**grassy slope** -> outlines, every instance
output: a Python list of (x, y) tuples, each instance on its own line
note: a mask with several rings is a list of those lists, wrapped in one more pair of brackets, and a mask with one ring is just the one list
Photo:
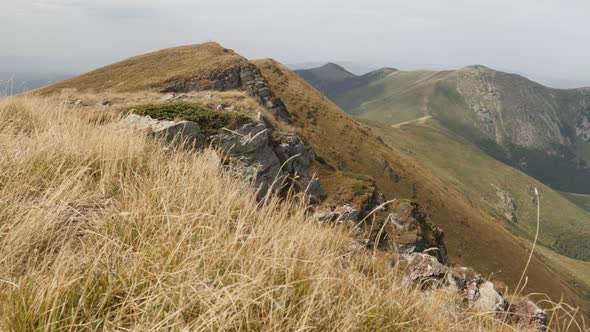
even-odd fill
[(417, 118), (426, 115), (426, 111), (424, 103), (426, 96), (426, 90), (416, 89), (416, 87), (420, 86), (425, 82), (429, 82), (439, 74), (437, 72), (423, 71), (417, 71), (413, 72), (396, 72), (384, 78), (374, 81), (367, 85), (359, 86), (334, 97), (333, 100), (336, 104), (349, 113), (368, 119), (379, 121), (388, 124), (393, 124)]
[(200, 154), (174, 149), (166, 149), (136, 133), (96, 124), (112, 120), (101, 108), (67, 109), (62, 101), (33, 98), (0, 99), (0, 149), (7, 153), (0, 154), (0, 202), (11, 202), (0, 206), (0, 330), (134, 330), (143, 331), (164, 330), (372, 330), (453, 331), (501, 330), (500, 324), (481, 315), (456, 316), (456, 298), (444, 292), (422, 292), (402, 287), (398, 272), (391, 268), (390, 257), (369, 255), (351, 245), (351, 237), (344, 228), (322, 227), (305, 215), (305, 209), (291, 201), (281, 203), (275, 199), (260, 207), (251, 188), (233, 175), (222, 171), (217, 157), (210, 150)]
[(590, 212), (590, 195), (577, 194), (571, 193), (562, 192), (562, 195), (572, 202), (576, 204), (580, 207)]
[[(590, 214), (567, 200), (562, 195), (525, 174), (490, 157), (475, 147), (439, 129), (429, 126), (407, 125), (398, 129), (375, 125), (387, 143), (412, 154), (423, 164), (428, 166), (435, 172), (446, 177), (464, 191), (467, 196), (488, 206), (491, 212), (501, 216), (503, 212), (495, 186), (499, 186), (510, 193), (516, 202), (519, 221), (515, 224), (511, 224), (514, 232), (529, 239), (533, 238), (536, 225), (536, 203), (534, 197), (534, 188), (538, 187), (541, 197), (541, 241), (550, 246), (567, 248), (572, 251), (583, 247), (584, 243), (575, 240), (577, 235), (590, 233)], [(587, 291), (590, 295), (590, 283)]]
[(40, 93), (51, 94), (64, 89), (75, 89), (81, 92), (127, 92), (147, 90), (161, 90), (166, 87), (163, 83), (172, 79), (207, 76), (213, 72), (222, 70), (247, 61), (247, 60), (231, 50), (225, 49), (216, 43), (205, 43), (205, 44), (185, 46), (167, 49), (134, 57), (108, 66), (103, 67), (88, 73), (42, 89)]
[(530, 239), (534, 238), (536, 205), (534, 199), (533, 188), (538, 187), (542, 195), (543, 213), (541, 221), (541, 238), (546, 244), (555, 248), (562, 248), (564, 253), (575, 256), (590, 250), (578, 241), (583, 236), (590, 237), (590, 214), (567, 200), (562, 195), (525, 174), (490, 157), (475, 147), (434, 127), (407, 125), (397, 129), (385, 126), (376, 126), (386, 142), (400, 149), (411, 151), (416, 158), (439, 174), (443, 174), (465, 191), (472, 199), (482, 199), (485, 204), (490, 206), (498, 215), (502, 215), (495, 186), (499, 186), (510, 193), (516, 201), (519, 221), (515, 226), (518, 232)]
[(338, 65), (332, 63), (328, 63), (320, 67), (307, 70), (303, 70), (299, 71), (301, 74), (306, 76), (305, 79), (308, 80), (314, 80), (318, 82), (328, 82), (330, 83), (341, 82), (356, 76), (345, 69)]
[[(380, 141), (371, 130), (356, 123), (334, 104), (322, 96), (303, 80), (278, 63), (271, 60), (254, 61), (262, 70), (277, 96), (281, 98), (293, 116), (297, 132), (305, 137), (316, 153), (332, 165), (343, 170), (367, 174), (375, 179), (380, 189), (389, 197), (415, 197), (429, 210), (435, 223), (444, 229), (451, 259), (454, 263), (471, 266), (487, 275), (494, 274), (494, 279), (500, 279), (514, 286), (519, 278), (527, 256), (527, 249), (505, 226), (503, 222), (490, 215), (489, 209), (475, 201), (469, 200), (461, 189), (450, 181), (439, 177), (429, 169), (419, 164), (412, 156), (387, 146)], [(569, 300), (586, 307), (590, 307), (578, 294), (565, 285), (562, 277), (555, 267), (548, 266), (535, 258), (529, 271), (529, 291), (544, 292), (557, 299), (564, 291)], [(393, 168), (400, 180), (393, 176), (388, 167)]]
[[(507, 127), (510, 137), (516, 137), (514, 123), (533, 124), (550, 128), (543, 132), (535, 132), (540, 137), (556, 130), (568, 135), (580, 110), (587, 104), (590, 97), (579, 90), (563, 90), (551, 89), (516, 75), (492, 71), (492, 82), (502, 100), (503, 113), (507, 119), (495, 129), (487, 125), (484, 130), (480, 121), (465, 103), (462, 96), (458, 93), (458, 86), (480, 104), (492, 110), (496, 106), (488, 101), (485, 93), (473, 95), (473, 91), (468, 93), (469, 88), (475, 85), (473, 73), (468, 68), (456, 71), (445, 71), (439, 72), (425, 71), (398, 72), (366, 84), (338, 90), (338, 93), (329, 96), (333, 101), (347, 112), (364, 119), (376, 121), (386, 124), (395, 124), (429, 115), (433, 116), (449, 129), (462, 136), (484, 149), (487, 153), (512, 165), (517, 165), (523, 158), (528, 161), (527, 173), (560, 190), (587, 193), (590, 183), (587, 171), (579, 170), (576, 163), (569, 161), (576, 156), (587, 161), (590, 155), (590, 143), (577, 139), (575, 148), (566, 147), (559, 149), (567, 156), (563, 158), (549, 155), (543, 151), (550, 149), (551, 143), (543, 143), (543, 149), (520, 148), (508, 141), (503, 146), (495, 145), (496, 133), (502, 137)], [(557, 129), (544, 123), (546, 117), (559, 118), (564, 127)], [(531, 110), (545, 109), (544, 116), (535, 116)], [(530, 127), (522, 130), (532, 131)], [(537, 141), (544, 142), (544, 138)]]

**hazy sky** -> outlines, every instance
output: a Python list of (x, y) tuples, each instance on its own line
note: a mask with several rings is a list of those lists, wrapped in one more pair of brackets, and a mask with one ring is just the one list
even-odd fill
[(140, 53), (183, 44), (190, 44), (213, 40), (250, 58), (271, 57), (285, 63), (294, 63), (331, 60), (372, 62), (406, 69), (417, 66), (454, 68), (477, 63), (500, 69), (580, 80), (590, 80), (590, 0), (312, 0), (100, 0), (0, 0), (0, 69), (23, 67), (23, 61), (29, 68), (66, 67), (77, 72)]

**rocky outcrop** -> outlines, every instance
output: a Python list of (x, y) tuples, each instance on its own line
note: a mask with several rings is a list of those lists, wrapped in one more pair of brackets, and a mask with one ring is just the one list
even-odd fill
[(235, 168), (245, 178), (253, 181), (258, 191), (259, 200), (263, 198), (271, 187), (281, 186), (284, 179), (280, 176), (281, 163), (274, 152), (270, 145), (270, 141), (269, 130), (263, 124), (251, 123), (240, 128), (235, 131), (228, 131), (212, 137), (211, 141), (213, 145), (221, 149), (225, 155), (231, 159)]
[(481, 275), (466, 267), (457, 267), (450, 270), (447, 276), (448, 284), (448, 288), (455, 291), (460, 294), (464, 302), (476, 310), (484, 312), (499, 314), (506, 310), (508, 304), (499, 290), (495, 287), (493, 283), (482, 278)]
[(445, 281), (445, 277), (448, 272), (448, 267), (439, 262), (436, 257), (427, 254), (414, 252), (403, 256), (407, 264), (408, 279), (413, 282), (420, 285), (424, 289), (437, 286)]
[(247, 93), (256, 98), (259, 103), (278, 119), (290, 123), (290, 118), (286, 107), (282, 101), (274, 96), (270, 86), (267, 81), (260, 72), (259, 68), (252, 64), (247, 64), (240, 67), (240, 71), (241, 87), (247, 91)]
[(244, 177), (253, 180), (258, 190), (258, 196), (261, 200), (269, 191), (280, 192), (286, 189), (292, 188), (297, 192), (305, 193), (309, 197), (316, 201), (320, 201), (327, 195), (318, 179), (312, 175), (311, 162), (315, 157), (313, 152), (298, 136), (289, 136), (282, 138), (278, 143), (271, 140), (270, 130), (263, 122), (248, 124), (235, 131), (226, 131), (211, 137), (212, 144), (221, 149), (226, 156), (230, 158), (236, 168)]
[(500, 200), (499, 207), (504, 211), (504, 216), (510, 221), (516, 223), (518, 222), (518, 218), (516, 213), (517, 211), (517, 205), (514, 199), (510, 193), (499, 186), (495, 186), (497, 195)]
[(297, 136), (290, 135), (280, 138), (280, 143), (274, 146), (273, 149), (282, 165), (282, 171), (290, 175), (291, 182), (295, 187), (296, 191), (300, 192), (304, 192), (313, 197), (320, 198), (326, 198), (327, 194), (318, 179), (312, 173), (312, 162), (315, 158), (315, 154), (312, 149), (308, 146)]
[(312, 161), (315, 157), (313, 151), (297, 136), (286, 136), (275, 143), (271, 138), (271, 129), (266, 126), (263, 120), (247, 124), (234, 131), (230, 130), (225, 130), (218, 134), (207, 137), (201, 133), (198, 123), (190, 121), (177, 121), (157, 120), (150, 117), (130, 114), (114, 125), (118, 128), (128, 128), (145, 132), (150, 137), (161, 138), (170, 143), (177, 143), (182, 142), (197, 149), (201, 149), (209, 143), (218, 149), (228, 160), (232, 170), (255, 184), (260, 200), (264, 198), (269, 191), (278, 192), (292, 188), (296, 193), (303, 193), (314, 202), (319, 202), (327, 195), (319, 180), (313, 176), (311, 166)]
[(260, 105), (264, 107), (279, 120), (290, 123), (290, 117), (285, 105), (281, 100), (275, 97), (267, 81), (256, 66), (248, 62), (241, 62), (223, 70), (214, 71), (204, 76), (198, 76), (187, 79), (173, 79), (167, 82), (168, 87), (161, 92), (172, 93), (209, 90), (224, 91), (240, 89), (245, 91), (256, 99)]
[(319, 223), (338, 222), (336, 223), (350, 222), (357, 223), (360, 219), (360, 212), (348, 204), (344, 204), (346, 205), (339, 206), (333, 209), (329, 207), (322, 209), (316, 213), (316, 217)]
[(511, 304), (496, 287), (493, 283), (483, 278), (471, 269), (463, 267), (450, 268), (442, 264), (433, 256), (423, 253), (413, 253), (404, 256), (404, 261), (406, 265), (406, 280), (416, 285), (422, 289), (444, 288), (459, 295), (468, 308), (475, 311), (490, 314), (515, 326), (528, 330), (547, 331), (547, 314), (535, 304), (528, 300)]
[(205, 146), (205, 136), (201, 133), (199, 125), (195, 122), (189, 121), (171, 121), (154, 119), (149, 116), (142, 116), (134, 114), (130, 114), (114, 125), (119, 128), (129, 128), (144, 132), (149, 136), (156, 138), (163, 139), (170, 143), (179, 143), (181, 142), (197, 148), (201, 148)]
[(415, 202), (407, 200), (400, 200), (395, 202), (391, 208), (392, 211), (387, 218), (384, 227), (386, 234), (388, 245), (402, 255), (409, 255), (416, 252), (428, 252), (437, 258), (440, 263), (444, 264), (448, 264), (448, 257), (446, 248), (444, 244), (444, 232), (430, 221), (428, 214)]

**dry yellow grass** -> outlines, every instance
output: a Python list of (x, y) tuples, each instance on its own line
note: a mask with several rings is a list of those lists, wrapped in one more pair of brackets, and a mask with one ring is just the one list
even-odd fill
[(48, 99), (22, 98), (0, 99), (0, 330), (28, 331), (83, 330), (333, 330), (463, 331), (511, 329), (485, 315), (461, 315), (456, 312), (456, 297), (442, 291), (427, 293), (402, 287), (400, 276), (387, 256), (374, 256), (354, 247), (347, 230), (318, 226), (297, 202), (270, 199), (265, 206), (258, 207), (251, 186), (223, 171), (214, 152), (194, 153), (178, 149), (163, 149), (159, 143), (146, 140), (138, 134), (101, 125), (110, 118), (80, 111)]
[(213, 73), (222, 71), (238, 64), (247, 62), (247, 60), (231, 50), (225, 48), (213, 42), (196, 45), (190, 45), (160, 50), (127, 59), (95, 70), (85, 74), (47, 87), (40, 90), (43, 94), (52, 94), (62, 90), (74, 88), (84, 92), (128, 92), (148, 90), (160, 91), (168, 86), (166, 82), (180, 78), (187, 79), (198, 77), (206, 77)]

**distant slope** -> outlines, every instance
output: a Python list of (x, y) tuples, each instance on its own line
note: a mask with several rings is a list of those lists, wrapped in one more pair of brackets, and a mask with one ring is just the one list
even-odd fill
[(329, 63), (320, 67), (316, 68), (294, 71), (324, 95), (331, 98), (351, 89), (352, 88), (361, 86), (382, 78), (397, 70), (392, 68), (381, 68), (363, 75), (356, 75), (351, 73), (339, 65), (333, 63)]
[[(556, 248), (560, 253), (590, 262), (590, 213), (569, 201), (560, 194), (518, 170), (502, 163), (488, 156), (482, 151), (459, 137), (432, 126), (410, 124), (402, 126), (398, 129), (375, 124), (374, 127), (386, 143), (411, 154), (424, 165), (428, 166), (434, 173), (447, 178), (461, 189), (470, 200), (477, 201), (485, 205), (496, 215), (507, 220), (515, 233), (530, 239), (535, 236), (536, 202), (533, 188), (538, 188), (541, 194), (541, 226), (540, 239), (547, 246)], [(504, 200), (513, 200), (515, 212), (509, 211)]]
[(548, 88), (517, 75), (500, 72), (481, 66), (470, 66), (456, 71), (428, 71), (394, 72), (384, 77), (359, 85), (335, 85), (328, 97), (350, 114), (387, 124), (394, 124), (430, 115), (448, 129), (477, 145), (491, 155), (526, 172), (559, 190), (584, 193), (590, 193), (590, 97), (588, 89), (561, 90)]
[(336, 64), (332, 63), (328, 63), (320, 67), (308, 70), (303, 70), (297, 71), (305, 80), (309, 82), (320, 91), (324, 92), (323, 86), (328, 88), (334, 85), (355, 77), (355, 75), (349, 72), (342, 67)]
[(590, 212), (590, 195), (577, 194), (562, 192), (562, 195), (568, 199), (572, 202), (576, 204), (580, 207)]

